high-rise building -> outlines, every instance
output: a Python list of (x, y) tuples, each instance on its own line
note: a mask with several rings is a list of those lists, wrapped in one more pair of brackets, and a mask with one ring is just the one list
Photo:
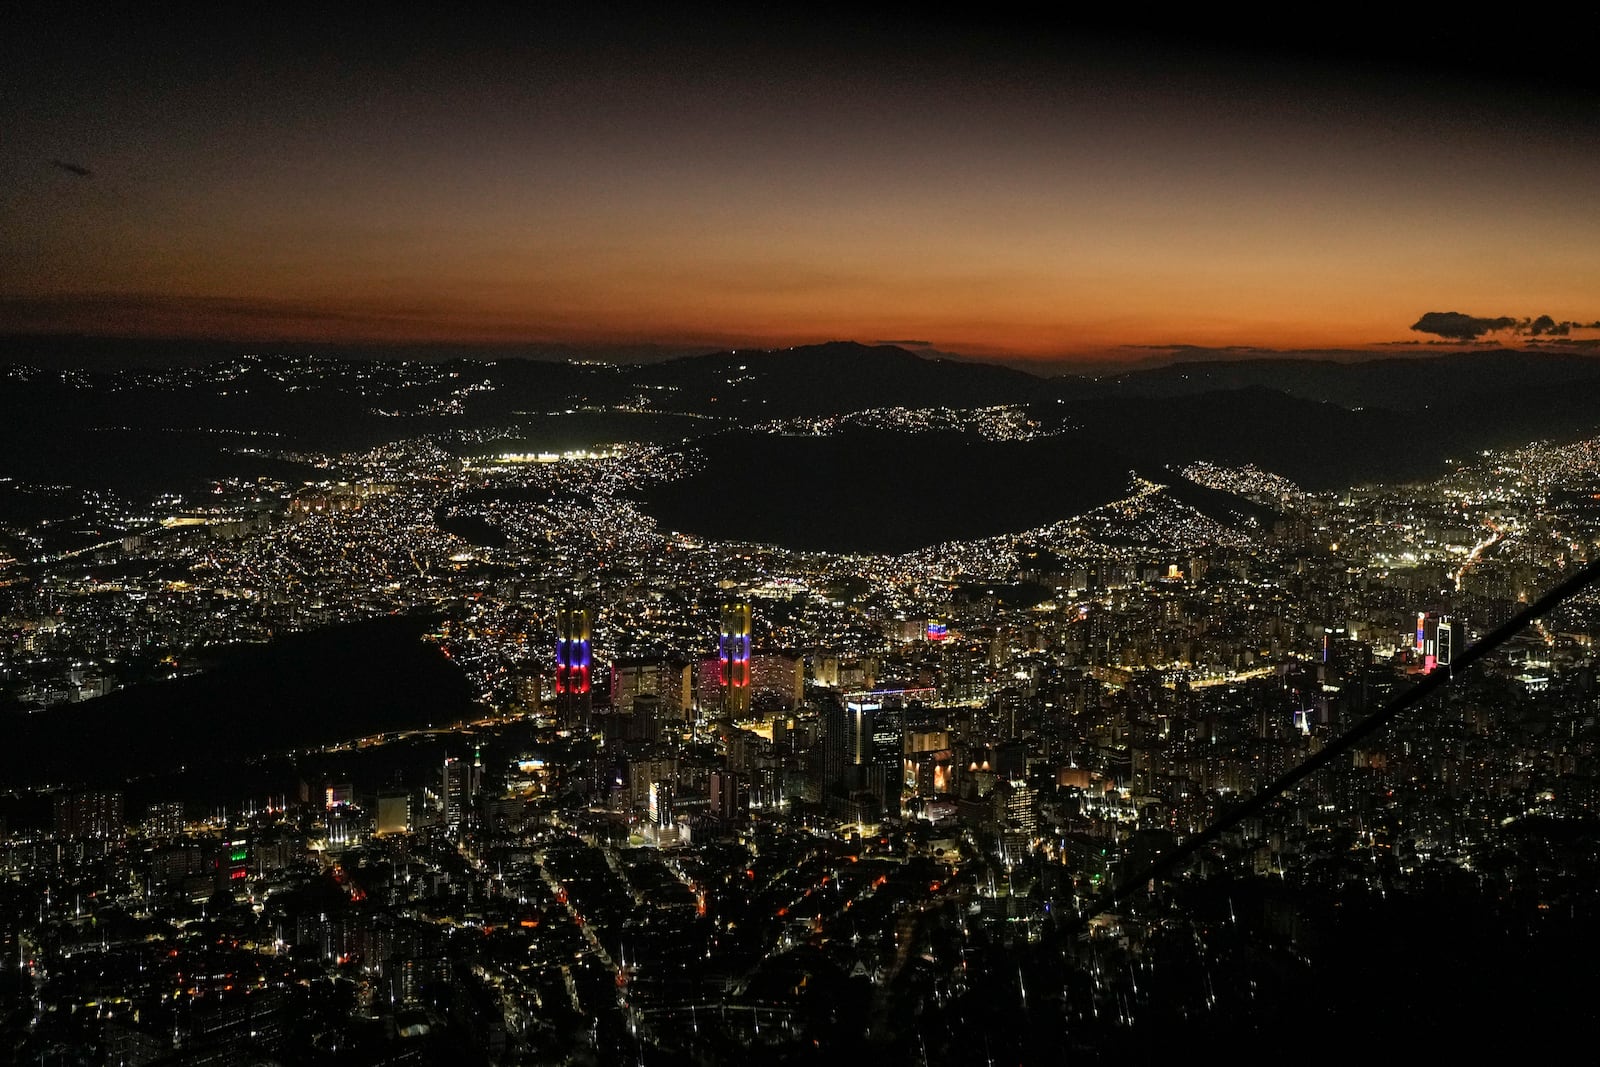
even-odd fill
[(676, 788), (675, 780), (663, 779), (652, 782), (648, 788), (648, 816), (652, 824), (658, 827), (667, 827), (673, 824), (675, 816), (674, 804)]
[(557, 614), (555, 693), (557, 725), (563, 729), (585, 731), (589, 729), (592, 703), (591, 682), (591, 616), (587, 609), (569, 606), (559, 610)]
[(376, 834), (407, 833), (411, 828), (410, 809), (411, 795), (404, 791), (380, 793), (378, 799)]
[(663, 715), (682, 720), (693, 700), (690, 664), (679, 661), (645, 660), (616, 661), (611, 667), (611, 709), (613, 714), (630, 714), (634, 709), (634, 701), (641, 696), (651, 695), (659, 698)]
[[(804, 702), (805, 665), (802, 658), (776, 653), (752, 653), (748, 659), (748, 701), (744, 706), (760, 712), (774, 708), (791, 709)], [(726, 705), (727, 684), (724, 680), (728, 665), (717, 656), (703, 661), (698, 666), (696, 692), (702, 708), (723, 709)]]
[(750, 707), (750, 662), (752, 623), (751, 607), (747, 604), (731, 603), (722, 606), (719, 648), (719, 677), (724, 715), (731, 718), (743, 717), (748, 714)]
[(476, 756), (472, 763), (453, 757), (446, 758), (443, 766), (441, 786), (445, 827), (454, 832), (462, 830), (470, 824), (475, 799), (481, 785), (481, 762)]
[(175, 836), (181, 834), (185, 827), (185, 812), (183, 803), (179, 801), (162, 801), (148, 805), (143, 825), (144, 833), (156, 836)]
[(884, 769), (876, 746), (877, 720), (882, 705), (875, 693), (853, 693), (844, 700), (830, 700), (824, 710), (824, 769), (823, 794), (833, 804), (843, 801), (860, 802), (871, 796), (881, 805), (884, 791)]
[(874, 808), (891, 815), (899, 811), (906, 781), (906, 717), (908, 704), (933, 696), (934, 689), (884, 689), (846, 693), (842, 701), (832, 700), (824, 707), (824, 797), (850, 799), (859, 810)]
[(795, 707), (804, 702), (804, 662), (801, 658), (778, 654), (751, 655), (750, 662), (750, 687), (753, 699), (771, 699), (780, 707), (788, 709)]
[(517, 709), (523, 713), (537, 716), (542, 710), (541, 678), (537, 670), (514, 675), (511, 682), (512, 697)]
[(674, 758), (648, 758), (628, 761), (626, 772), (628, 794), (625, 801), (627, 811), (634, 812), (650, 809), (653, 788), (657, 782), (677, 783), (678, 761)]
[(1449, 666), (1454, 658), (1456, 639), (1457, 621), (1450, 617), (1432, 612), (1420, 612), (1417, 617), (1415, 652), (1422, 659), (1424, 673), (1430, 673), (1439, 666)]
[(995, 807), (996, 820), (1003, 826), (1010, 826), (1030, 835), (1038, 831), (1038, 792), (1023, 779), (1003, 778), (996, 783), (992, 796)]
[(68, 838), (120, 838), (124, 834), (123, 813), (123, 796), (120, 792), (100, 791), (58, 794), (54, 803), (54, 826), (57, 836)]
[(717, 770), (709, 775), (710, 815), (724, 821), (736, 821), (744, 818), (750, 806), (750, 793), (749, 780), (743, 775), (731, 771)]
[(248, 839), (242, 836), (234, 836), (220, 842), (217, 864), (217, 879), (220, 885), (228, 885), (248, 879), (250, 872), (251, 849)]

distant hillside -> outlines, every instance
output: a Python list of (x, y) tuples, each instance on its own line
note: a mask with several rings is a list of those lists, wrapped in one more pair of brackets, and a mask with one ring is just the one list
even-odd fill
[[(1071, 470), (1040, 467), (1075, 500), (1098, 494), (1070, 488), (1120, 480), (1129, 464), (1151, 471), (1196, 459), (1257, 464), (1314, 488), (1432, 477), (1447, 459), (1539, 438), (1588, 434), (1600, 428), (1600, 359), (1564, 351), (1479, 350), (1428, 358), (1394, 358), (1361, 363), (1281, 359), (1193, 362), (1106, 378), (1044, 378), (996, 365), (927, 357), (896, 346), (836, 342), (777, 351), (723, 352), (642, 365), (462, 359), (417, 363), (275, 355), (160, 371), (72, 372), (0, 367), (0, 475), (22, 482), (129, 491), (205, 492), (211, 479), (271, 475), (294, 483), (306, 469), (266, 457), (265, 452), (360, 449), (399, 439), (433, 437), (458, 454), (484, 450), (568, 448), (629, 439), (673, 443), (782, 418), (834, 416), (871, 408), (1023, 406), (1046, 430), (1066, 430), (1078, 442)], [(989, 446), (975, 436), (942, 441), (942, 460), (926, 463), (921, 438), (877, 446), (859, 464), (869, 477), (897, 477), (952, 500), (949, 531), (929, 526), (934, 541), (979, 526), (962, 512), (997, 513), (971, 502), (1000, 489)], [(787, 466), (790, 446), (766, 438), (750, 442), (751, 477)], [(860, 478), (840, 462), (838, 479)]]
[[(1467, 396), (1412, 412), (1377, 407), (1354, 410), (1257, 386), (1185, 396), (1103, 396), (1035, 407), (1042, 423), (1052, 418), (1064, 431), (1032, 440), (999, 442), (952, 431), (918, 434), (854, 427), (820, 438), (729, 431), (686, 444), (704, 457), (701, 469), (689, 479), (655, 487), (643, 503), (666, 527), (706, 536), (773, 543), (804, 550), (902, 552), (942, 541), (1010, 533), (1073, 516), (1124, 494), (1130, 468), (1154, 478), (1176, 478), (1162, 472), (1196, 460), (1266, 468), (1315, 491), (1358, 483), (1421, 481), (1443, 473), (1448, 459), (1466, 459), (1484, 448), (1514, 446), (1536, 437), (1600, 432), (1600, 379)], [(1181, 497), (1224, 521), (1263, 517), (1241, 502), (1184, 485)]]
[(1049, 389), (1044, 378), (992, 364), (925, 358), (897, 346), (835, 342), (772, 352), (724, 353), (671, 360), (645, 367), (629, 368), (627, 380), (659, 394), (663, 406), (754, 421), (806, 415), (829, 415), (887, 406), (926, 407), (967, 407), (1026, 402), (1044, 397)]
[[(1555, 385), (1600, 380), (1600, 356), (1557, 350), (1525, 351), (1498, 349), (1461, 352), (1431, 357), (1388, 358), (1361, 362), (1276, 358), (1189, 362), (1113, 376), (1098, 382), (1110, 396), (1183, 396), (1245, 388), (1267, 388), (1301, 398), (1330, 402), (1346, 407), (1380, 407), (1410, 411), (1485, 394), (1500, 395)], [(1081, 382), (1062, 382), (1058, 387), (1068, 396), (1083, 394)]]

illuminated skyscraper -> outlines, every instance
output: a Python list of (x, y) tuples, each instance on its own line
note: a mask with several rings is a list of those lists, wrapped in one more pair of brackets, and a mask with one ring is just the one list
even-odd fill
[(57, 794), (54, 803), (54, 823), (56, 834), (64, 838), (119, 838), (124, 834), (123, 815), (123, 794), (116, 792), (91, 791), (87, 792)]
[(749, 604), (724, 604), (721, 613), (721, 629), (719, 645), (719, 681), (722, 687), (723, 713), (730, 717), (742, 717), (750, 711), (750, 664), (752, 621), (752, 613)]
[(1439, 666), (1449, 666), (1454, 658), (1455, 634), (1455, 619), (1431, 612), (1424, 612), (1418, 614), (1415, 646), (1417, 655), (1422, 659), (1424, 673), (1430, 673)]
[(441, 785), (444, 821), (447, 828), (453, 832), (458, 832), (467, 827), (472, 817), (474, 804), (481, 782), (481, 759), (475, 755), (474, 762), (470, 764), (455, 757), (446, 758), (443, 767)]
[[(841, 700), (832, 698), (823, 709), (824, 735), (823, 798), (831, 809), (858, 818), (876, 818), (884, 809), (886, 769), (880, 758), (876, 740), (878, 719), (884, 705), (879, 693), (852, 693)], [(897, 764), (900, 756), (897, 751), (894, 755)]]
[(566, 606), (557, 612), (555, 695), (557, 723), (561, 728), (582, 731), (589, 730), (592, 699), (591, 688), (591, 616), (587, 609)]

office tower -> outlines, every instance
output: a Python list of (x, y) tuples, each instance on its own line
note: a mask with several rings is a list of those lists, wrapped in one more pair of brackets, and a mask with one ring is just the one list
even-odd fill
[(67, 838), (120, 838), (124, 834), (123, 815), (123, 796), (120, 792), (91, 791), (57, 795), (54, 802), (54, 827), (57, 836)]
[(773, 701), (779, 706), (787, 709), (795, 707), (804, 702), (804, 661), (798, 658), (780, 654), (751, 655), (749, 662), (750, 691), (752, 700), (759, 698)]
[(654, 694), (640, 694), (635, 697), (631, 715), (612, 717), (627, 720), (625, 727), (625, 736), (631, 740), (655, 742), (661, 739), (663, 723), (662, 703), (659, 697)]
[(346, 806), (327, 810), (325, 815), (326, 842), (330, 851), (337, 851), (359, 845), (364, 836), (366, 818), (358, 809)]
[(677, 783), (678, 763), (676, 758), (631, 759), (626, 768), (626, 780), (628, 791), (626, 800), (627, 810), (631, 812), (649, 811), (652, 803), (652, 791), (657, 782)]
[(662, 779), (651, 783), (648, 788), (648, 808), (647, 813), (651, 823), (658, 827), (668, 827), (673, 825), (675, 814), (674, 803), (676, 788), (674, 779)]
[(443, 801), (445, 826), (453, 832), (465, 829), (471, 820), (474, 800), (481, 784), (481, 763), (476, 760), (471, 764), (454, 757), (448, 757), (443, 763), (441, 796)]
[(542, 709), (541, 684), (542, 680), (537, 670), (514, 675), (511, 682), (513, 700), (517, 710), (525, 714), (537, 716)]
[(251, 851), (248, 839), (243, 837), (232, 837), (220, 843), (217, 865), (217, 881), (224, 885), (249, 879)]
[(155, 836), (175, 836), (181, 834), (185, 827), (185, 811), (181, 801), (163, 801), (151, 804), (147, 809), (143, 828), (146, 833)]
[(1036, 834), (1038, 830), (1038, 792), (1024, 780), (1015, 778), (1001, 778), (996, 784), (992, 795), (995, 807), (996, 821), (1003, 826), (1010, 826), (1030, 835)]
[(638, 697), (658, 696), (663, 717), (683, 720), (693, 701), (692, 672), (689, 664), (679, 661), (643, 660), (623, 660), (612, 664), (610, 696), (612, 713), (630, 714)]
[(747, 604), (725, 604), (722, 609), (719, 648), (719, 680), (722, 691), (723, 714), (729, 717), (744, 717), (750, 710), (750, 661), (752, 622), (751, 607)]
[(1430, 673), (1439, 666), (1449, 666), (1454, 658), (1456, 639), (1456, 621), (1449, 616), (1440, 615), (1433, 612), (1420, 612), (1417, 617), (1415, 652), (1422, 660), (1424, 673)]
[[(903, 776), (898, 711), (885, 712), (883, 694), (877, 692), (849, 693), (843, 701), (832, 700), (824, 710), (824, 771), (823, 794), (833, 802), (845, 801), (847, 810), (874, 815), (884, 810), (897, 811), (900, 799), (899, 783)], [(880, 741), (892, 732), (894, 744), (887, 746)]]
[(379, 794), (376, 833), (380, 835), (407, 832), (411, 829), (410, 810), (410, 795), (407, 791)]
[(750, 802), (749, 780), (743, 775), (730, 771), (721, 770), (712, 772), (709, 777), (710, 815), (722, 821), (736, 821), (744, 818), (748, 811)]
[(590, 727), (591, 695), (591, 616), (587, 609), (568, 606), (557, 611), (557, 624), (555, 692), (557, 726), (563, 729), (586, 732)]

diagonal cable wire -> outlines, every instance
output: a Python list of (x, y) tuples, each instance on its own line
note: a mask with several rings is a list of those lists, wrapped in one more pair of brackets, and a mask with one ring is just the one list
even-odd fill
[(1242, 820), (1263, 811), (1280, 796), (1345, 753), (1358, 742), (1390, 724), (1400, 714), (1427, 699), (1434, 692), (1450, 684), (1458, 671), (1462, 672), (1566, 600), (1600, 580), (1600, 560), (1595, 560), (1545, 592), (1542, 596), (1455, 656), (1448, 668), (1439, 668), (1330, 742), (1326, 746), (1205, 827), (1155, 859), (1144, 871), (1103, 891), (1091, 903), (1083, 918), (1108, 910), (1131, 889), (1170, 875), (1200, 850), (1215, 842), (1224, 831)]

